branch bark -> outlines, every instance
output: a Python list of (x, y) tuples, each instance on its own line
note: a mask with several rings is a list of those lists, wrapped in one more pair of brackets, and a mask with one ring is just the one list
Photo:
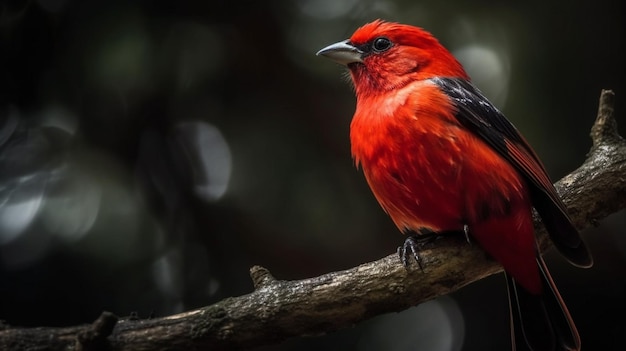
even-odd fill
[[(247, 295), (229, 298), (212, 305), (172, 316), (145, 320), (120, 319), (105, 311), (93, 324), (64, 328), (15, 328), (0, 324), (0, 349), (7, 350), (195, 350), (208, 349), (215, 350), (238, 349), (275, 343), (291, 337), (323, 334), (347, 327), (376, 315), (402, 310), (450, 292), (502, 270), (499, 265), (486, 257), (478, 247), (467, 245), (464, 238), (446, 238), (439, 239), (434, 246), (421, 252), (424, 263), (424, 273), (417, 268), (405, 269), (400, 263), (396, 254), (343, 271), (333, 272), (313, 278), (295, 281), (276, 280), (265, 268), (257, 266), (250, 268), (255, 290)], [(591, 131), (593, 145), (584, 164), (555, 184), (566, 205), (576, 226), (580, 229), (593, 225), (608, 215), (626, 207), (626, 141), (618, 135), (613, 114), (614, 93), (604, 89), (601, 94), (598, 115)], [(538, 218), (535, 224), (542, 251), (551, 245)]]

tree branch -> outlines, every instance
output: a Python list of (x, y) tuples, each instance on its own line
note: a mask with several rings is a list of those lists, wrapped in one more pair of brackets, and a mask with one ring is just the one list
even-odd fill
[[(476, 246), (467, 245), (464, 238), (442, 238), (432, 247), (421, 252), (424, 262), (424, 272), (414, 268), (407, 270), (402, 266), (396, 254), (347, 270), (329, 273), (318, 277), (295, 281), (276, 280), (266, 269), (255, 265), (251, 270), (255, 291), (247, 295), (225, 299), (213, 305), (176, 315), (146, 320), (118, 319), (107, 311), (92, 324), (66, 328), (14, 328), (0, 324), (0, 349), (21, 350), (164, 350), (237, 349), (274, 343), (290, 337), (322, 334), (344, 328), (379, 314), (403, 310), (420, 303), (456, 290), (468, 284), (500, 271), (501, 267), (490, 259)], [(601, 95), (598, 116), (591, 131), (593, 145), (584, 164), (555, 184), (567, 207), (575, 224), (580, 230), (594, 224), (608, 215), (626, 207), (626, 141), (618, 135), (613, 114), (613, 91), (603, 90)], [(545, 231), (537, 219), (536, 227), (542, 250), (550, 246)]]

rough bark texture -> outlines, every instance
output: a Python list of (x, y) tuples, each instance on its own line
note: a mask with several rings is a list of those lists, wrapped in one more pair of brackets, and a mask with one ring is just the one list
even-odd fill
[[(419, 303), (448, 293), (501, 270), (500, 266), (488, 259), (478, 247), (469, 245), (461, 235), (459, 238), (443, 238), (422, 252), (424, 273), (414, 265), (408, 270), (402, 266), (396, 254), (347, 270), (329, 273), (318, 277), (296, 281), (275, 280), (265, 268), (254, 266), (250, 271), (256, 289), (250, 294), (225, 299), (213, 305), (171, 316), (146, 320), (119, 319), (106, 311), (93, 324), (66, 328), (15, 328), (0, 324), (0, 350), (214, 350), (237, 349), (274, 343), (290, 337), (321, 334), (344, 328), (379, 314), (403, 310)], [(598, 116), (591, 132), (593, 146), (584, 164), (556, 184), (557, 189), (563, 198), (577, 227), (581, 229), (593, 225), (606, 216), (626, 207), (626, 142), (617, 133), (613, 110), (614, 92), (604, 90), (601, 95)], [(543, 250), (550, 245), (541, 224), (537, 221), (536, 226)]]

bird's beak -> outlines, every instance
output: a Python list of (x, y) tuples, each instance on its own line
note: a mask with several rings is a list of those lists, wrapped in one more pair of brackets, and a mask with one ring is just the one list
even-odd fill
[(347, 65), (351, 63), (359, 62), (363, 62), (363, 52), (356, 47), (350, 44), (348, 39), (328, 46), (324, 48), (317, 52), (316, 56), (323, 56), (343, 65)]

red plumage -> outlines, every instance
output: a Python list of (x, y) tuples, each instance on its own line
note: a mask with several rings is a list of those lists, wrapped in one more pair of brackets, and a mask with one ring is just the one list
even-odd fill
[[(530, 291), (537, 293), (541, 291), (539, 273), (534, 264), (535, 250), (529, 195), (521, 178), (512, 166), (475, 135), (465, 128), (455, 119), (450, 99), (435, 86), (418, 81), (398, 90), (394, 98), (379, 102), (377, 97), (359, 97), (357, 108), (351, 126), (351, 144), (354, 158), (361, 166), (370, 187), (379, 202), (400, 230), (461, 231), (467, 223), (472, 234), (482, 247), (501, 263)], [(483, 221), (485, 207), (492, 219)], [(508, 228), (518, 228), (514, 233)], [(406, 97), (402, 90), (409, 92)]]
[[(352, 154), (357, 165), (361, 167), (375, 197), (401, 231), (425, 231), (444, 232), (469, 230), (469, 234), (487, 252), (497, 260), (514, 280), (510, 288), (514, 290), (519, 283), (530, 296), (541, 296), (545, 289), (549, 289), (551, 303), (536, 301), (537, 306), (549, 311), (554, 304), (562, 315), (561, 320), (547, 322), (547, 326), (560, 325), (572, 334), (565, 341), (559, 340), (565, 350), (579, 348), (578, 335), (566, 309), (537, 251), (533, 229), (532, 205), (539, 211), (558, 249), (573, 263), (585, 267), (591, 265), (591, 258), (571, 222), (542, 164), (532, 149), (511, 123), (469, 82), (469, 78), (459, 62), (429, 33), (417, 27), (379, 21), (375, 21), (358, 29), (349, 40), (332, 45), (318, 52), (349, 67), (356, 91), (357, 105), (350, 131)], [(526, 338), (535, 322), (520, 322)], [(528, 346), (535, 349), (544, 342), (529, 340)], [(515, 291), (511, 303), (518, 303)]]

